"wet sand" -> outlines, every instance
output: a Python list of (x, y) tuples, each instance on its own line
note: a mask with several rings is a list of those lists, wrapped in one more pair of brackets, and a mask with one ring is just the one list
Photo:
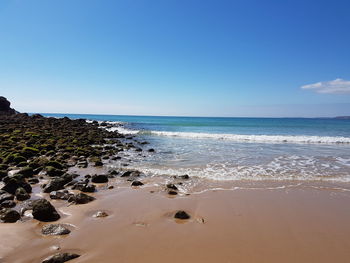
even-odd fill
[[(57, 223), (73, 224), (72, 231), (69, 235), (61, 237), (44, 237), (39, 233), (43, 224), (33, 220), (11, 224), (0, 224), (0, 262), (16, 262), (20, 263), (41, 262), (44, 258), (57, 252), (77, 252), (82, 256), (69, 262), (181, 262), (344, 262), (348, 262), (350, 255), (350, 191), (339, 189), (325, 183), (296, 185), (284, 188), (273, 184), (268, 190), (265, 183), (255, 182), (251, 188), (244, 187), (233, 190), (210, 190), (194, 194), (171, 197), (156, 187), (143, 186), (138, 188), (120, 187), (95, 193), (97, 200), (88, 204), (67, 206), (63, 201), (52, 201), (63, 216)], [(191, 219), (182, 221), (172, 218), (177, 210), (184, 210), (191, 215)], [(95, 218), (91, 216), (98, 210), (106, 211), (110, 216), (103, 218)], [(348, 189), (349, 185), (344, 183), (343, 188)], [(247, 187), (252, 184), (244, 183)]]

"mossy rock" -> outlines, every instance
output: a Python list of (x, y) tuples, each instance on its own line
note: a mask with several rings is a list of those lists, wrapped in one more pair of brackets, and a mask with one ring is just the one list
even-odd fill
[(55, 168), (63, 170), (61, 169), (63, 169), (63, 165), (60, 163), (56, 161), (48, 161), (46, 164), (46, 166), (51, 166)]
[(19, 172), (19, 174), (21, 174), (26, 178), (32, 177), (34, 175), (33, 168), (31, 167), (27, 167), (29, 166), (22, 168)]
[(28, 160), (26, 158), (22, 156), (17, 154), (14, 158), (13, 161), (14, 163), (18, 164), (22, 162), (26, 162)]
[(64, 173), (64, 171), (51, 166), (47, 166), (46, 169), (47, 175), (49, 175), (51, 177), (58, 177), (63, 175)]
[(35, 148), (31, 147), (24, 147), (22, 150), (23, 157), (24, 156), (28, 158), (35, 156), (39, 154), (39, 150)]

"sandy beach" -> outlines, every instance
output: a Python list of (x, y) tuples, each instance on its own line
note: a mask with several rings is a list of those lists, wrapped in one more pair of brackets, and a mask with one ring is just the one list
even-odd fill
[[(85, 205), (68, 206), (62, 201), (53, 202), (62, 216), (58, 223), (71, 224), (72, 231), (68, 236), (54, 237), (43, 237), (40, 232), (43, 223), (33, 220), (11, 224), (0, 224), (2, 240), (0, 247), (1, 262), (16, 262), (21, 263), (38, 262), (55, 252), (76, 252), (82, 255), (71, 262), (240, 262), (347, 262), (350, 255), (350, 211), (349, 207), (350, 195), (347, 184), (336, 185), (321, 183), (308, 183), (288, 182), (288, 186), (282, 182), (278, 183), (241, 182), (235, 183), (237, 190), (224, 190), (226, 183), (222, 190), (210, 190), (195, 194), (171, 197), (158, 186), (126, 187), (115, 181), (115, 188), (95, 193), (97, 200)], [(192, 217), (188, 220), (180, 220), (172, 218), (177, 210), (185, 210)], [(110, 215), (104, 218), (93, 218), (95, 211), (105, 211)]]

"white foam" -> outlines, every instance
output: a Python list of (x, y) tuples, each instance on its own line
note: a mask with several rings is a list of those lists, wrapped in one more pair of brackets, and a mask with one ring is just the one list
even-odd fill
[(171, 137), (175, 137), (197, 139), (208, 139), (227, 140), (239, 142), (247, 142), (270, 143), (297, 143), (328, 144), (350, 144), (350, 138), (348, 137), (317, 136), (300, 136), (278, 135), (252, 135), (230, 134), (201, 133), (189, 132), (180, 132), (158, 131), (152, 131), (148, 132), (139, 132), (145, 134), (149, 133), (153, 135)]

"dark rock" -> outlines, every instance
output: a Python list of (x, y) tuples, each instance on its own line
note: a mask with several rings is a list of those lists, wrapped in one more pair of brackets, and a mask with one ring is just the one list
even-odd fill
[(156, 151), (152, 148), (148, 149), (148, 152), (154, 152)]
[(11, 103), (4, 97), (2, 96), (0, 96), (0, 115), (12, 115), (17, 113), (14, 109), (10, 108)]
[(189, 175), (186, 174), (184, 175), (177, 176), (181, 179), (189, 179)]
[(23, 180), (22, 178), (18, 177), (10, 177), (6, 182), (4, 187), (1, 189), (9, 193), (14, 195), (17, 188), (21, 187), (25, 189), (27, 193), (31, 193), (32, 189), (30, 185)]
[(1, 211), (1, 214), (0, 219), (5, 223), (13, 223), (19, 220), (21, 216), (20, 215), (16, 210), (8, 209), (4, 209), (6, 210)]
[(189, 219), (190, 217), (191, 216), (184, 211), (180, 210), (181, 211), (177, 211), (174, 216), (175, 218), (185, 220), (185, 219)]
[(50, 198), (53, 199), (67, 200), (71, 197), (75, 195), (74, 194), (69, 192), (66, 190), (60, 190), (58, 191), (52, 191), (50, 194)]
[(108, 178), (107, 175), (93, 175), (92, 178), (92, 182), (95, 183), (104, 183), (108, 182)]
[(72, 202), (73, 202), (77, 204), (85, 204), (95, 200), (95, 198), (91, 196), (87, 195), (83, 193), (80, 193), (73, 196), (67, 201)]
[(43, 227), (41, 232), (42, 232), (43, 235), (66, 235), (70, 233), (71, 232), (65, 225), (61, 224), (48, 224)]
[(0, 207), (3, 208), (12, 208), (16, 206), (16, 203), (14, 201), (10, 200), (7, 200), (3, 201), (1, 204), (0, 202)]
[(140, 181), (133, 181), (131, 185), (134, 186), (140, 186), (145, 185)]
[(29, 199), (30, 199), (30, 195), (28, 194), (24, 188), (20, 187), (16, 189), (15, 194), (17, 200), (19, 201), (23, 201)]
[(137, 177), (141, 175), (141, 172), (137, 171), (128, 171), (124, 172), (121, 176), (122, 177), (132, 177), (130, 176), (134, 177)]
[(80, 257), (80, 255), (71, 253), (58, 253), (54, 255), (49, 257), (42, 261), (42, 263), (61, 263), (66, 262), (73, 259)]
[(22, 175), (26, 178), (32, 177), (34, 174), (33, 168), (29, 167), (25, 167), (21, 169), (18, 173)]
[(53, 191), (57, 191), (63, 189), (65, 184), (69, 182), (63, 178), (57, 178), (53, 179), (47, 184), (43, 190), (44, 193), (49, 193)]
[(45, 199), (38, 199), (40, 200), (35, 200), (33, 203), (33, 211), (32, 213), (34, 218), (40, 221), (48, 222), (57, 220), (61, 217), (60, 216), (54, 207), (50, 202)]
[(83, 192), (91, 192), (89, 193), (95, 192), (96, 188), (95, 185), (89, 184), (85, 182), (79, 182), (75, 184), (72, 188), (72, 189), (77, 190), (79, 190)]
[(177, 195), (178, 193), (177, 192), (173, 190), (169, 190), (168, 193), (170, 195)]
[(102, 166), (103, 166), (103, 162), (101, 161), (96, 161), (94, 165), (97, 167)]
[(64, 173), (64, 171), (51, 166), (47, 166), (46, 169), (47, 175), (51, 177), (59, 177), (63, 175)]
[(178, 190), (178, 188), (173, 184), (168, 184), (166, 185), (168, 189)]
[(5, 201), (9, 200), (13, 200), (14, 199), (14, 195), (12, 195), (6, 192), (2, 192), (0, 195), (0, 204), (4, 202)]
[(28, 183), (32, 184), (36, 184), (40, 182), (39, 181), (37, 178), (30, 178), (29, 180), (28, 178)]

